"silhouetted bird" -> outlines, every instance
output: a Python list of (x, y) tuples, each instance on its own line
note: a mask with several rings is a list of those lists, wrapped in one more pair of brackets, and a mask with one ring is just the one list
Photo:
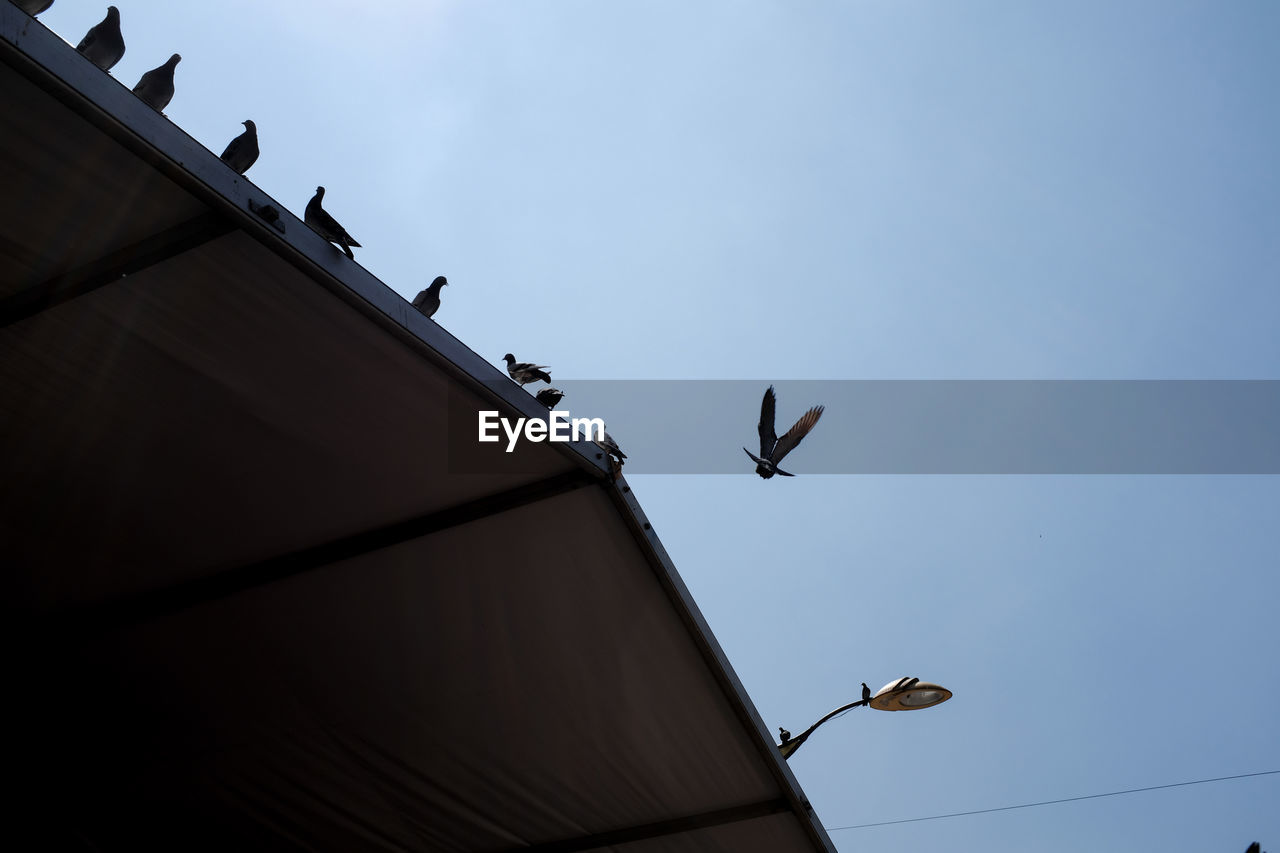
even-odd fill
[(535, 364), (527, 362), (516, 362), (513, 355), (509, 353), (503, 356), (507, 364), (507, 370), (512, 379), (518, 382), (521, 386), (536, 381), (550, 382), (549, 366)]
[(429, 318), (433, 316), (439, 308), (441, 303), (441, 288), (448, 284), (446, 276), (437, 276), (428, 288), (421, 291), (414, 299), (412, 303), (422, 314)]
[(789, 477), (793, 475), (776, 467), (782, 460), (816, 425), (824, 410), (822, 405), (812, 407), (779, 439), (776, 435), (774, 426), (776, 401), (773, 386), (769, 386), (763, 397), (758, 431), (760, 439), (760, 457), (756, 456), (744, 447), (744, 452), (757, 463), (756, 473), (766, 480), (777, 474)]
[(118, 9), (114, 6), (109, 6), (105, 19), (91, 28), (77, 45), (76, 50), (103, 70), (108, 71), (120, 60), (125, 51), (125, 47), (120, 27), (120, 17)]
[(620, 468), (624, 461), (627, 457), (625, 453), (621, 451), (619, 447), (606, 430), (603, 433), (603, 440), (594, 442), (607, 452), (617, 463)]
[(867, 684), (863, 681), (862, 686), (862, 702), (869, 704), (872, 697), (871, 691)]
[(161, 113), (174, 96), (174, 73), (181, 56), (175, 52), (163, 65), (144, 73), (132, 91), (142, 100), (157, 111)]
[(564, 396), (564, 392), (554, 388), (547, 388), (539, 391), (536, 395), (537, 401), (541, 403), (549, 409), (553, 409)]
[(255, 123), (251, 120), (245, 120), (242, 124), (246, 127), (245, 131), (229, 142), (220, 159), (236, 172), (242, 175), (256, 162), (260, 154)]
[(787, 730), (779, 726), (780, 738), (782, 744), (786, 744), (791, 738), (791, 733)]
[(36, 16), (48, 9), (52, 4), (54, 0), (14, 0), (15, 5), (31, 16)]
[(904, 690), (914, 687), (920, 680), (917, 676), (912, 678), (904, 679), (899, 684), (897, 689)]
[(305, 207), (304, 221), (325, 239), (340, 246), (348, 258), (355, 259), (350, 247), (361, 247), (331, 215), (323, 209), (322, 202), (325, 192), (325, 187), (318, 186), (315, 194)]
[(621, 475), (621, 471), (627, 457), (615, 441), (606, 430), (602, 430), (602, 439), (594, 441), (608, 456), (612, 478), (616, 481)]
[(1255, 841), (1247, 848), (1246, 853), (1260, 853), (1260, 843)]

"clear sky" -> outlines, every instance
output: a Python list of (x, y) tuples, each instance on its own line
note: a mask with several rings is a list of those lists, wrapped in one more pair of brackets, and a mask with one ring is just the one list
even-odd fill
[[(960, 2), (397, 0), (391, 2), (118, 0), (128, 52), (112, 73), (128, 86), (175, 51), (183, 55), (167, 116), (216, 153), (253, 118), (264, 153), (247, 177), (299, 216), (318, 183), (327, 186), (325, 206), (362, 245), (355, 259), (408, 299), (441, 273), (450, 277), (437, 321), (496, 365), (504, 352), (551, 366), (557, 379), (759, 379), (845, 379), (1280, 379), (1280, 3), (1087, 0), (1072, 3)], [(1242, 851), (1250, 840), (1280, 851), (1280, 775), (875, 829), (842, 827), (1280, 769), (1280, 659), (1274, 618), (1280, 597), (1280, 478), (1260, 476), (813, 476), (761, 481), (743, 455), (742, 475), (634, 476), (635, 491), (767, 724), (799, 731), (830, 709), (905, 674), (952, 688), (954, 700), (928, 712), (894, 715), (859, 709), (821, 729), (790, 764), (842, 851), (882, 846), (970, 851)], [(106, 3), (58, 0), (41, 20), (72, 43), (103, 16)], [(816, 452), (820, 435), (857, 434), (832, 411), (793, 458)], [(727, 446), (753, 445), (755, 412), (749, 407)], [(781, 428), (820, 399), (780, 399)], [(628, 425), (605, 414), (612, 433), (626, 449)]]

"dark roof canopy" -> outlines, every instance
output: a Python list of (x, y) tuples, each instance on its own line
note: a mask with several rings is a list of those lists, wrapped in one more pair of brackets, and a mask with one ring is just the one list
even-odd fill
[[(92, 849), (132, 849), (149, 840), (171, 847), (438, 850), (812, 851), (833, 849), (624, 481), (615, 482), (594, 444), (531, 444), (483, 458), (484, 469), (458, 463), (479, 407), (529, 416), (545, 411), (505, 376), (324, 241), (290, 213), (12, 4), (0, 5), (0, 350), (0, 533), (6, 564), (14, 764), (23, 779), (22, 815), (39, 832)], [(284, 233), (254, 210), (273, 205)]]

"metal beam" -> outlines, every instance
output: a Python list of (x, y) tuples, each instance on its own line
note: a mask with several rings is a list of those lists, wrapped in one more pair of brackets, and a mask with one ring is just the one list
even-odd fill
[(688, 832), (792, 811), (785, 797), (769, 800), (642, 825), (559, 841), (511, 849), (505, 853), (570, 853), (590, 850)]
[(211, 211), (110, 253), (103, 257), (12, 295), (0, 302), (0, 328), (3, 328), (168, 259), (184, 253), (232, 231), (235, 227), (228, 218)]
[(586, 470), (575, 469), (542, 480), (434, 512), (235, 568), (221, 570), (216, 573), (113, 602), (65, 611), (52, 617), (45, 626), (58, 634), (86, 639), (234, 595), (332, 564), (517, 508), (541, 500), (602, 482)]

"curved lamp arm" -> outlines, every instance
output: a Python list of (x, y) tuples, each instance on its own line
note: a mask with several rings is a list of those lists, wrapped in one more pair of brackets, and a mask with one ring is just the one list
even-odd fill
[(860, 700), (841, 706), (825, 715), (802, 733), (782, 743), (778, 747), (784, 759), (789, 758), (818, 727), (838, 715), (852, 708), (868, 704), (869, 700)]
[(918, 678), (904, 677), (886, 685), (873, 696), (869, 696), (864, 684), (864, 699), (843, 705), (827, 714), (795, 738), (787, 737), (778, 747), (784, 759), (789, 758), (808, 738), (817, 728), (829, 720), (852, 708), (864, 705), (883, 711), (917, 710), (934, 706), (952, 698), (952, 691), (939, 685), (922, 681)]

